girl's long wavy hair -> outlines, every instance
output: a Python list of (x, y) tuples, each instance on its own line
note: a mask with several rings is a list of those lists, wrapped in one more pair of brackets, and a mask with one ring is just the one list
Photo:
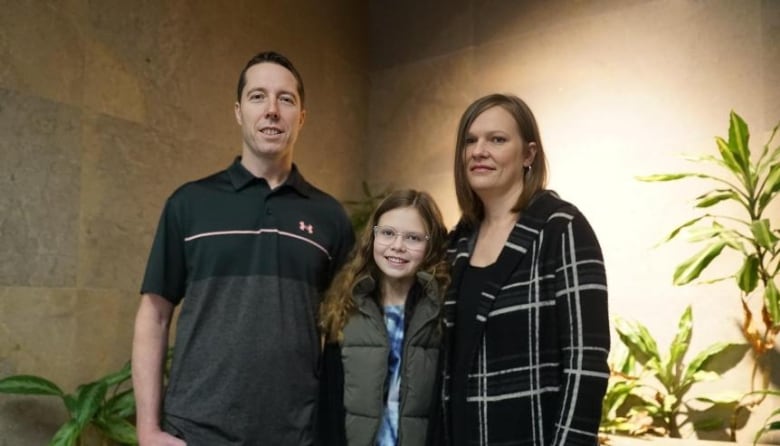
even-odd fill
[(326, 341), (342, 341), (343, 329), (349, 318), (356, 310), (356, 304), (352, 297), (354, 285), (365, 276), (370, 276), (378, 285), (382, 275), (374, 260), (373, 253), (374, 234), (373, 227), (377, 225), (382, 215), (394, 209), (407, 207), (416, 209), (419, 213), (429, 236), (426, 252), (418, 271), (425, 271), (433, 276), (438, 288), (440, 299), (449, 281), (448, 269), (445, 257), (447, 231), (439, 209), (432, 197), (426, 192), (409, 189), (392, 191), (377, 207), (372, 214), (350, 255), (349, 259), (334, 279), (324, 298), (319, 314), (319, 325)]

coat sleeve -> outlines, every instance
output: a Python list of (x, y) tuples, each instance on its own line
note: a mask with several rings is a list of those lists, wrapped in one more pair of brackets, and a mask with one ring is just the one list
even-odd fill
[(561, 349), (561, 390), (553, 445), (596, 445), (601, 413), (601, 407), (609, 375), (607, 360), (610, 344), (606, 273), (602, 253), (595, 234), (588, 222), (579, 212), (575, 212), (572, 219), (563, 226), (557, 246), (555, 282), (558, 335), (558, 343)]
[(345, 417), (343, 398), (344, 377), (340, 344), (327, 342), (324, 347), (320, 373), (319, 399), (317, 421), (317, 432), (318, 446), (346, 446)]

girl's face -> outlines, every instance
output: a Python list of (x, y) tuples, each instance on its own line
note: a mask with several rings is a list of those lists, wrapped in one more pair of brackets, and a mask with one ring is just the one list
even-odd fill
[(414, 207), (402, 207), (393, 209), (382, 214), (374, 230), (373, 254), (375, 263), (383, 275), (383, 279), (399, 280), (412, 279), (417, 272), (426, 254), (429, 242), (427, 231), (420, 214)]

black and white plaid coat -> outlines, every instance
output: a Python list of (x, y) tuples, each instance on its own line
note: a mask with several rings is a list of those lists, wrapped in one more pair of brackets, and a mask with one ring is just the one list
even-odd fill
[[(466, 443), (477, 445), (596, 445), (602, 402), (609, 374), (607, 363), (609, 332), (606, 277), (601, 250), (592, 228), (576, 207), (562, 200), (552, 191), (542, 191), (530, 204), (514, 227), (493, 268), (494, 279), (484, 284), (477, 310), (479, 340), (473, 352), (460, 352), (472, 358), (467, 383), (467, 401), (470, 437)], [(451, 243), (452, 283), (445, 297), (445, 342), (452, 340), (456, 324), (456, 308), (461, 277), (472, 253), (476, 237), (475, 233), (458, 224)], [(450, 355), (445, 347), (442, 401), (443, 424), (448, 427)]]

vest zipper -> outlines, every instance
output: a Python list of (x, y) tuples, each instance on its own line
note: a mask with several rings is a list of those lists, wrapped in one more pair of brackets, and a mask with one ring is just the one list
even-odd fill
[[(404, 333), (404, 339), (401, 365), (401, 382), (398, 426), (398, 446), (403, 445), (402, 438), (402, 421), (407, 397), (408, 389), (406, 377), (406, 373), (407, 357), (410, 344), (413, 337), (424, 330), (431, 322), (439, 318), (438, 311), (434, 311), (432, 316), (429, 316), (420, 326), (418, 330), (413, 333), (411, 331)], [(424, 305), (424, 299), (428, 298), (427, 294), (418, 302), (417, 307), (410, 316), (409, 327), (411, 328), (415, 314), (419, 314), (421, 305)], [(429, 418), (428, 423), (431, 423)]]

